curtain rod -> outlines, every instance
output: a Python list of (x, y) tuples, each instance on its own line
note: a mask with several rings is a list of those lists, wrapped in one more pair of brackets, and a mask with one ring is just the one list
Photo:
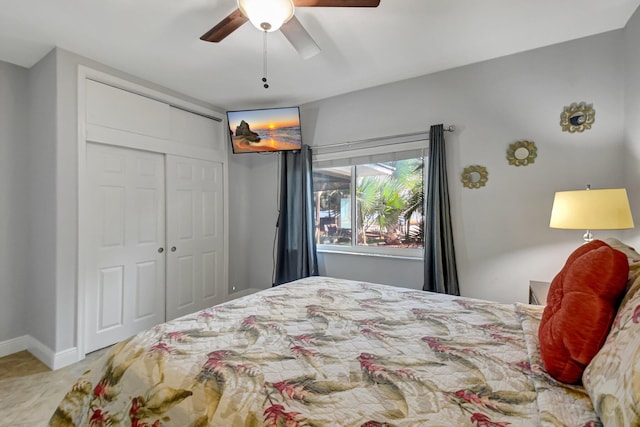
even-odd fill
[[(422, 140), (429, 140), (429, 131), (421, 131), (412, 133), (400, 134), (382, 137), (378, 137), (352, 141), (348, 141), (332, 144), (313, 146), (312, 150), (318, 150), (342, 147), (347, 146), (373, 143), (378, 142), (382, 143), (378, 145), (387, 145), (405, 142), (412, 142)], [(450, 125), (444, 128), (444, 132), (454, 132), (456, 129), (455, 125)]]

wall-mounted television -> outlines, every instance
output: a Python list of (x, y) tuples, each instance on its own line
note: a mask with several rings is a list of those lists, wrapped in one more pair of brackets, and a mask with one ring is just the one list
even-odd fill
[(302, 145), (299, 107), (260, 109), (235, 111), (227, 111), (227, 115), (230, 136), (233, 153), (255, 153), (300, 150)]

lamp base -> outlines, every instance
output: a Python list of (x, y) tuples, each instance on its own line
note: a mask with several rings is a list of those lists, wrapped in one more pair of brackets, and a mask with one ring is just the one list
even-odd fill
[(584, 243), (588, 243), (594, 240), (593, 233), (592, 235), (591, 230), (586, 230), (585, 234), (583, 236)]

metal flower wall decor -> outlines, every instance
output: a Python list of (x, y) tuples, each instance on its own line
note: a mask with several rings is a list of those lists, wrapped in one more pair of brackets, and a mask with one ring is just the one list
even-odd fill
[(488, 173), (486, 167), (479, 165), (472, 165), (465, 168), (464, 169), (461, 175), (461, 179), (463, 186), (472, 189), (477, 189), (485, 186), (488, 180)]
[(509, 145), (506, 156), (510, 165), (521, 166), (526, 166), (534, 162), (537, 155), (537, 148), (534, 142), (523, 140), (522, 141), (518, 141)]
[(579, 103), (573, 103), (569, 106), (564, 108), (560, 116), (560, 123), (562, 130), (570, 133), (581, 132), (585, 130), (591, 129), (592, 124), (595, 122), (595, 111), (593, 108), (593, 104), (586, 104), (584, 101)]

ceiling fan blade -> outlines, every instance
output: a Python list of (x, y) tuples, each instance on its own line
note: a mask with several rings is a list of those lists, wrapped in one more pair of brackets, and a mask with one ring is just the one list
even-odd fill
[(200, 40), (218, 43), (222, 40), (249, 20), (243, 15), (239, 8), (237, 9), (226, 17), (200, 38)]
[(294, 15), (291, 19), (282, 26), (280, 30), (287, 39), (293, 46), (297, 52), (301, 55), (303, 59), (308, 59), (318, 54), (321, 50), (317, 44)]
[(378, 7), (380, 0), (293, 0), (295, 7)]

